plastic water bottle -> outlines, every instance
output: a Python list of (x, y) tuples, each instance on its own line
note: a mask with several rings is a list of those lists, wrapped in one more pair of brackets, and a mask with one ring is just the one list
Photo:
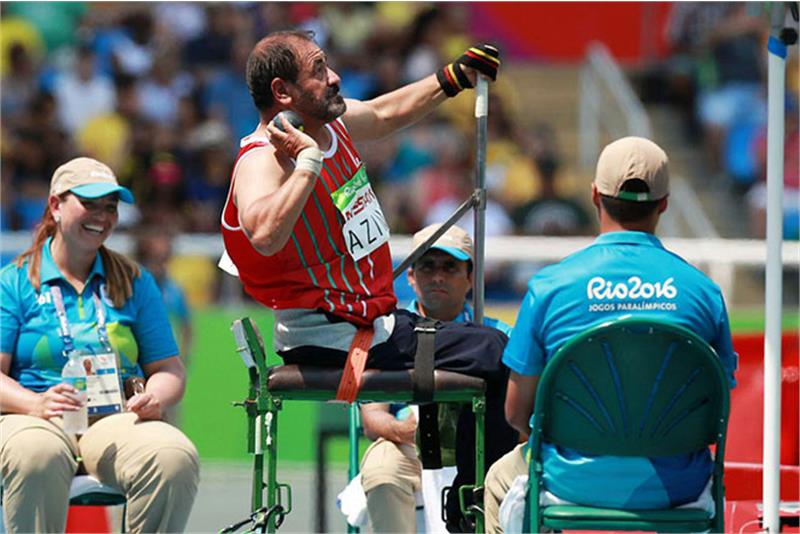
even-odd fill
[(81, 408), (76, 411), (63, 411), (63, 428), (66, 433), (74, 433), (78, 434), (87, 432), (88, 426), (87, 397), (87, 386), (86, 371), (81, 361), (80, 354), (76, 351), (69, 353), (69, 358), (62, 370), (62, 383), (69, 384), (78, 391), (77, 396), (82, 404)]

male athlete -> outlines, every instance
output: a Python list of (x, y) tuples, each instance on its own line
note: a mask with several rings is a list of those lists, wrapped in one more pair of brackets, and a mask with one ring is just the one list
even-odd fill
[[(368, 349), (367, 367), (383, 369), (412, 369), (417, 346), (416, 324), (422, 319), (413, 312), (397, 309), (393, 289), (388, 227), (354, 142), (380, 138), (417, 121), (449, 97), (474, 86), (478, 74), (494, 80), (500, 63), (497, 49), (488, 45), (475, 46), (437, 73), (366, 102), (343, 98), (339, 93), (339, 77), (328, 65), (326, 55), (305, 32), (281, 32), (268, 35), (254, 47), (247, 62), (247, 82), (261, 121), (253, 133), (242, 140), (222, 218), (222, 230), (226, 251), (235, 265), (246, 291), (257, 301), (275, 310), (274, 349), (286, 362), (344, 367), (349, 355), (353, 356), (344, 370), (356, 376)], [(442, 323), (435, 331), (434, 366), (484, 378), (487, 384), (487, 433), (501, 449), (512, 449), (516, 435), (503, 420), (502, 405), (507, 371), (499, 360), (508, 337), (495, 329), (474, 324)], [(293, 111), (303, 119), (302, 132), (283, 119), (280, 130), (270, 121), (283, 110)], [(472, 444), (460, 439), (466, 457)], [(353, 398), (352, 391), (345, 388), (342, 398)], [(494, 459), (489, 451), (487, 463)]]

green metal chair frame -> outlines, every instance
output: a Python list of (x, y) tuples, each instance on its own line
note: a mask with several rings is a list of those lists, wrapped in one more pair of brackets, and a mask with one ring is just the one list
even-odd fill
[[(638, 530), (666, 532), (724, 532), (724, 496), (723, 473), (725, 443), (730, 402), (728, 380), (717, 355), (706, 342), (687, 329), (659, 321), (628, 318), (602, 324), (578, 335), (564, 345), (546, 365), (537, 388), (531, 436), (529, 487), (524, 525), (524, 532), (539, 532), (543, 529), (560, 530)], [(539, 506), (538, 494), (543, 487), (541, 452), (542, 441), (594, 455), (636, 456), (655, 457), (694, 452), (716, 444), (712, 476), (715, 517), (700, 509), (624, 510), (572, 505)]]
[[(254, 322), (246, 317), (233, 322), (232, 327), (238, 351), (248, 369), (250, 381), (248, 397), (244, 402), (236, 404), (244, 407), (248, 416), (248, 452), (253, 454), (254, 468), (251, 497), (251, 517), (224, 530), (230, 532), (249, 522), (253, 525), (252, 531), (265, 532), (275, 532), (292, 508), (291, 487), (277, 481), (278, 414), (285, 400), (297, 400), (322, 402), (335, 400), (336, 389), (319, 389), (312, 387), (290, 390), (282, 389), (278, 391), (269, 388), (270, 371), (280, 366), (268, 367), (263, 340)], [(470, 403), (475, 414), (476, 436), (475, 460), (476, 476), (476, 487), (482, 486), (484, 477), (484, 451), (485, 395), (483, 390), (467, 389), (450, 389), (434, 392), (433, 402), (463, 402)], [(413, 402), (413, 393), (410, 387), (407, 391), (361, 391), (356, 399), (360, 402)], [(359, 425), (357, 404), (353, 403), (350, 412), (350, 468), (349, 473), (351, 480), (358, 472), (358, 439)], [(476, 532), (483, 532), (483, 516), (468, 509), (476, 525)], [(348, 532), (359, 532), (355, 527), (349, 527)], [(266, 489), (266, 503), (263, 494)]]

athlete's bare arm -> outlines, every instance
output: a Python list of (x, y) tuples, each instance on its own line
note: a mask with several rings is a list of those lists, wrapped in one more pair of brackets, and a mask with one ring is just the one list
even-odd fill
[(447, 98), (433, 74), (423, 79), (367, 101), (362, 101), (346, 99), (347, 110), (342, 118), (346, 125), (351, 136), (355, 140), (368, 140), (382, 138), (401, 128), (408, 126), (422, 118)]
[(260, 253), (268, 257), (281, 250), (288, 240), (292, 230), (319, 176), (310, 170), (295, 167), (292, 161), (305, 148), (317, 148), (316, 141), (284, 122), (287, 133), (281, 132), (271, 124), (265, 128), (272, 145), (254, 151), (241, 160), (235, 174), (234, 198), (239, 214), (239, 223), (253, 246)]
[[(347, 126), (349, 133), (354, 140), (370, 140), (382, 138), (421, 119), (447, 99), (435, 75), (431, 74), (423, 79), (367, 101), (346, 99), (347, 109), (342, 118)], [(464, 72), (474, 86), (477, 75), (475, 70), (469, 67), (464, 67)]]

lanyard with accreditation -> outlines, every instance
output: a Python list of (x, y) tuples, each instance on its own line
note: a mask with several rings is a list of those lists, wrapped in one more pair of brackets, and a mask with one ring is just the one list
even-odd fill
[[(97, 323), (97, 330), (102, 352), (98, 353), (91, 351), (79, 351), (81, 362), (86, 370), (87, 394), (87, 409), (89, 417), (100, 417), (121, 412), (123, 408), (123, 403), (120, 376), (118, 371), (116, 354), (110, 343), (106, 326), (106, 315), (104, 306), (101, 300), (97, 295), (93, 294)], [(70, 353), (76, 349), (67, 316), (61, 289), (55, 285), (50, 287), (50, 292), (59, 322), (59, 332), (63, 345), (63, 355), (68, 358)]]

